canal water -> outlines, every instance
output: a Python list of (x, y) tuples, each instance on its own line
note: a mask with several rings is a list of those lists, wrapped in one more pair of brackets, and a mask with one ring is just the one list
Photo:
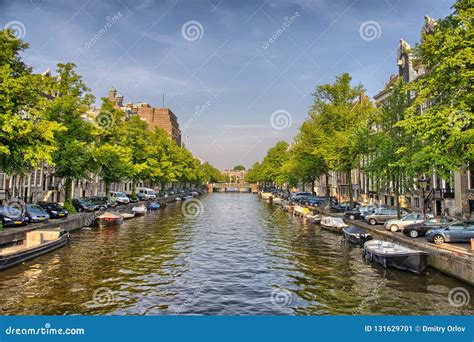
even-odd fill
[(388, 270), (363, 262), (360, 248), (345, 245), (339, 236), (302, 221), (264, 202), (255, 194), (206, 194), (191, 202), (172, 203), (168, 207), (128, 221), (118, 227), (87, 230), (71, 233), (71, 243), (62, 249), (1, 273), (0, 286), (0, 308), (2, 314), (84, 314), (151, 315), (186, 314), (201, 315), (301, 315), (354, 314), (427, 315), (474, 314), (472, 303), (463, 305), (449, 296), (450, 291), (473, 296), (473, 288), (433, 269), (420, 276), (398, 271)]

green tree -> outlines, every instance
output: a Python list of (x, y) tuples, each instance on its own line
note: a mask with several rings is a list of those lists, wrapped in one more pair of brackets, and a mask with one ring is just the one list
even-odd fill
[(421, 43), (413, 50), (418, 62), (426, 69), (426, 73), (418, 77), (416, 81), (407, 84), (407, 90), (416, 95), (408, 109), (406, 117), (399, 124), (418, 142), (417, 149), (413, 151), (412, 158), (406, 160), (406, 166), (425, 172), (435, 171), (446, 178), (450, 178), (450, 171), (464, 168), (474, 160), (474, 137), (473, 125), (474, 91), (473, 87), (474, 71), (473, 67), (474, 63), (474, 36), (473, 23), (474, 9), (472, 0), (457, 0), (454, 5), (454, 12), (445, 18), (440, 20), (431, 28), (430, 32), (423, 33)]
[(242, 165), (236, 165), (235, 167), (234, 165), (233, 171), (243, 171), (247, 169)]
[(0, 31), (0, 168), (7, 173), (18, 173), (22, 175), (27, 171), (40, 167), (43, 162), (54, 163), (52, 155), (59, 149), (55, 137), (66, 130), (62, 124), (50, 119), (46, 113), (47, 108), (51, 105), (47, 95), (51, 93), (50, 84), (45, 76), (33, 74), (20, 57), (20, 53), (29, 46), (26, 43), (14, 37), (10, 31)]

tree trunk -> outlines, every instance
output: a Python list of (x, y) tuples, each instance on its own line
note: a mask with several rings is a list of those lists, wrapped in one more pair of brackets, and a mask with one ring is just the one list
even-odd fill
[(104, 182), (105, 184), (105, 196), (107, 197), (110, 192), (110, 182)]
[(327, 171), (325, 174), (326, 191), (326, 201), (329, 202), (330, 197), (329, 180), (329, 174)]
[(72, 192), (72, 178), (70, 177), (66, 177), (65, 180), (65, 187), (64, 185), (65, 191), (65, 198), (64, 202), (66, 203), (70, 203), (71, 202)]
[(348, 186), (349, 202), (349, 204), (352, 209), (353, 201), (353, 196), (352, 181), (352, 177), (351, 170), (347, 171), (348, 182)]
[(315, 180), (316, 179), (312, 178), (311, 183), (311, 191), (312, 195), (315, 195), (314, 186), (315, 188)]
[(399, 200), (400, 192), (399, 188), (400, 184), (400, 176), (398, 172), (397, 172), (396, 176), (395, 187), (395, 200), (397, 212), (397, 218), (399, 219), (401, 218), (400, 207), (400, 202)]

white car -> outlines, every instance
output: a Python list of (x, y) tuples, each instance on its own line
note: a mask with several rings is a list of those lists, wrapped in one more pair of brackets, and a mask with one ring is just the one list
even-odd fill
[(112, 191), (111, 193), (110, 191), (110, 196), (117, 201), (118, 204), (127, 204), (131, 201), (130, 200), (125, 193), (121, 192)]
[[(408, 225), (419, 223), (423, 222), (425, 219), (423, 214), (421, 213), (410, 213), (400, 218), (402, 219), (391, 219), (385, 222), (384, 227), (387, 230), (389, 230), (393, 232), (402, 231), (403, 231), (404, 227)], [(432, 218), (432, 215), (428, 216)]]

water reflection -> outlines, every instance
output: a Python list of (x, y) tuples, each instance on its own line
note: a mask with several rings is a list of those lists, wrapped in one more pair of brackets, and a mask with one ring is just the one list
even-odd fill
[(385, 269), (365, 263), (361, 256), (361, 248), (345, 245), (338, 235), (297, 219), (249, 194), (211, 194), (200, 197), (203, 210), (198, 216), (183, 216), (179, 202), (142, 217), (126, 221), (122, 226), (81, 231), (72, 235), (72, 241), (67, 247), (23, 265), (3, 272), (0, 282), (0, 306), (5, 314), (120, 314), (147, 315), (166, 314), (247, 315), (273, 314), (304, 315), (339, 314), (468, 314), (474, 313), (472, 305), (454, 307), (448, 304), (448, 293), (452, 288), (462, 286), (472, 293), (472, 287), (430, 269), (421, 276)]

